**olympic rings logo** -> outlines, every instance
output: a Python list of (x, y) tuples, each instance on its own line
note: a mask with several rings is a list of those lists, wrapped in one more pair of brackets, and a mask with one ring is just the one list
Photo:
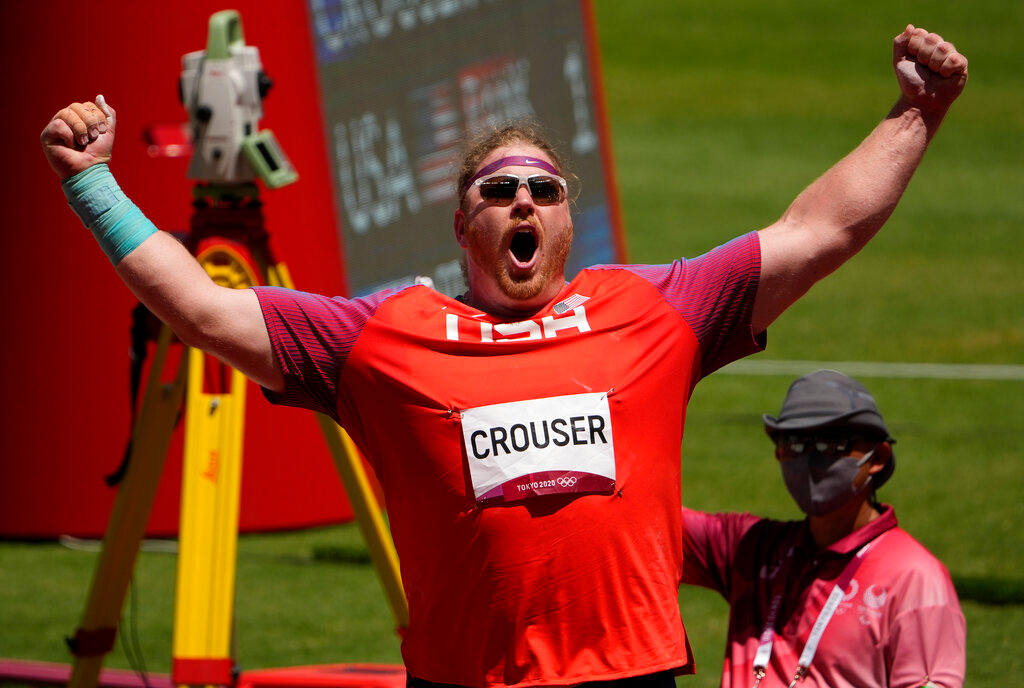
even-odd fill
[(571, 487), (575, 485), (578, 479), (574, 476), (562, 476), (564, 477), (559, 477), (556, 481), (560, 487)]

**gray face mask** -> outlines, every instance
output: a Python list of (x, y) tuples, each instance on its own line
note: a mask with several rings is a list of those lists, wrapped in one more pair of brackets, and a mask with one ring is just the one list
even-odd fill
[(804, 513), (814, 516), (822, 516), (838, 509), (869, 488), (872, 476), (869, 476), (859, 490), (854, 487), (854, 480), (862, 465), (870, 460), (876, 450), (872, 449), (856, 462), (843, 457), (829, 456), (814, 452), (790, 458), (780, 462), (781, 469), (785, 483), (792, 497)]

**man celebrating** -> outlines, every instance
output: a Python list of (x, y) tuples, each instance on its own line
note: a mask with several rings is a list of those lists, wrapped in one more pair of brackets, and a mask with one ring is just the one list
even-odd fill
[(730, 604), (728, 643), (721, 685), (725, 688), (756, 686), (775, 688), (801, 682), (806, 686), (838, 688), (955, 688), (963, 685), (965, 666), (965, 622), (949, 574), (941, 563), (899, 526), (892, 507), (877, 504), (873, 493), (892, 476), (895, 464), (891, 437), (872, 396), (859, 382), (837, 371), (821, 370), (798, 379), (791, 385), (778, 417), (764, 415), (764, 426), (773, 443), (786, 486), (807, 519), (799, 522), (777, 522), (745, 514), (707, 514), (685, 509), (683, 582), (718, 590)]
[(467, 150), (459, 176), (453, 233), (464, 251), (468, 292), (456, 300), (419, 285), (349, 300), (271, 288), (237, 290), (218, 288), (177, 240), (153, 227), (118, 187), (108, 169), (117, 117), (103, 99), (62, 109), (41, 133), (44, 150), (72, 205), (131, 290), (186, 343), (212, 353), (262, 385), (272, 401), (326, 412), (345, 427), (374, 469), (384, 491), (411, 616), (401, 651), (414, 686), (568, 685), (621, 679), (638, 686), (674, 686), (673, 675), (693, 671), (675, 597), (681, 561), (680, 447), (687, 400), (699, 379), (725, 364), (762, 348), (767, 326), (808, 289), (858, 251), (889, 217), (943, 118), (967, 81), (967, 60), (940, 36), (910, 26), (894, 40), (894, 63), (901, 94), (894, 108), (862, 144), (804, 191), (777, 222), (698, 257), (661, 266), (605, 266), (587, 269), (567, 285), (563, 268), (573, 234), (563, 161), (534, 130), (516, 126), (492, 132)]

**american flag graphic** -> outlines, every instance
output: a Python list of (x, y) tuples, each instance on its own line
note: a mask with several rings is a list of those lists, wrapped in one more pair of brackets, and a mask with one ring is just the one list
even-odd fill
[(571, 309), (574, 309), (590, 299), (589, 297), (574, 293), (569, 297), (558, 303), (553, 308), (554, 312), (559, 315)]

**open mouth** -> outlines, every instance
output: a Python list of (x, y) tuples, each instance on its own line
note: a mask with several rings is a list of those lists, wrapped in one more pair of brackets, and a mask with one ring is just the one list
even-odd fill
[(509, 250), (512, 255), (518, 263), (523, 264), (529, 263), (533, 258), (537, 249), (537, 240), (534, 232), (527, 230), (520, 230), (513, 235), (510, 243)]

